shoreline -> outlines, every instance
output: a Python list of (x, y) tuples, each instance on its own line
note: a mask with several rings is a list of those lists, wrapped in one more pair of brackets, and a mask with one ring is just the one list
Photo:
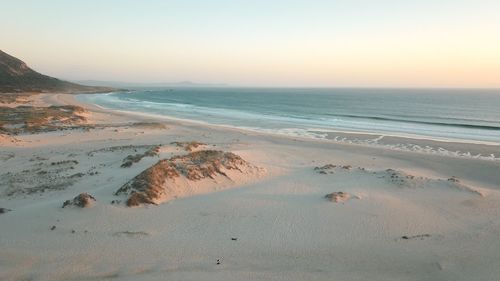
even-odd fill
[[(334, 278), (345, 280), (494, 280), (500, 273), (498, 233), (500, 226), (500, 162), (463, 157), (393, 150), (379, 147), (254, 132), (168, 119), (157, 119), (104, 109), (76, 101), (73, 96), (62, 94), (41, 94), (35, 102), (39, 106), (71, 104), (87, 108), (85, 124), (101, 124), (86, 128), (16, 135), (13, 142), (0, 140), (0, 207), (6, 210), (0, 216), (0, 236), (0, 280), (101, 280), (112, 277), (122, 280), (330, 280)], [(245, 174), (243, 169), (200, 180), (174, 179), (166, 187), (166, 202), (129, 208), (124, 203), (127, 197), (115, 194), (145, 170), (166, 159), (184, 159), (192, 153), (184, 146), (195, 142), (200, 143), (192, 152), (212, 150), (234, 153), (260, 172)], [(96, 200), (87, 208), (61, 207), (81, 193), (88, 193)], [(401, 141), (382, 138), (388, 143)]]
[[(382, 155), (388, 154), (403, 155), (398, 157), (434, 158), (444, 160), (448, 159), (475, 162), (479, 164), (483, 162), (490, 162), (495, 165), (500, 164), (499, 158), (481, 157), (455, 155), (453, 151), (417, 150), (405, 147), (400, 144), (393, 146), (365, 144), (352, 141), (336, 142), (329, 139), (317, 139), (313, 138), (292, 136), (281, 134), (275, 134), (258, 131), (251, 131), (236, 127), (222, 125), (201, 123), (194, 121), (172, 118), (167, 116), (157, 115), (150, 115), (138, 112), (130, 111), (123, 111), (99, 107), (99, 106), (77, 100), (74, 95), (61, 93), (54, 94), (42, 94), (39, 98), (41, 105), (47, 106), (52, 104), (57, 105), (74, 105), (86, 108), (92, 113), (88, 122), (99, 124), (101, 123), (109, 125), (116, 124), (124, 124), (136, 122), (163, 122), (169, 126), (184, 128), (194, 131), (209, 132), (214, 131), (220, 134), (231, 133), (251, 137), (255, 139), (263, 139), (271, 142), (300, 143), (300, 145), (332, 147), (336, 150), (355, 150), (375, 152)], [(439, 145), (447, 144), (460, 147), (463, 143), (444, 142), (428, 140), (421, 142), (417, 139), (411, 139), (403, 138), (403, 140), (409, 140), (415, 143), (416, 147), (425, 147), (426, 143), (433, 142)], [(481, 150), (489, 145), (478, 144), (477, 147)], [(356, 133), (347, 133), (348, 136), (356, 136)], [(498, 147), (498, 151), (495, 155), (500, 155), (500, 147)], [(489, 184), (490, 187), (497, 187), (496, 184)], [(472, 147), (476, 146), (475, 144), (468, 144)]]
[(58, 94), (55, 101), (61, 104), (70, 104), (82, 106), (100, 112), (110, 112), (148, 120), (152, 119), (166, 121), (177, 122), (181, 125), (185, 125), (204, 126), (229, 130), (235, 130), (244, 133), (251, 133), (305, 140), (318, 141), (332, 141), (338, 143), (375, 147), (393, 150), (395, 149), (409, 152), (439, 154), (445, 156), (463, 158), (474, 158), (489, 161), (500, 161), (500, 143), (496, 143), (488, 141), (472, 141), (419, 136), (362, 132), (335, 130), (335, 129), (319, 132), (328, 134), (323, 137), (310, 137), (262, 130), (228, 125), (206, 123), (202, 121), (192, 120), (157, 114), (113, 109), (99, 106), (95, 104), (83, 102), (79, 100), (74, 96), (63, 97), (62, 101), (57, 101)]
[[(500, 147), (481, 144), (469, 144), (465, 145), (461, 143), (451, 142), (445, 142), (429, 140), (421, 140), (403, 137), (401, 142), (397, 137), (385, 137), (381, 140), (389, 140), (386, 145), (383, 143), (369, 144), (362, 142), (356, 142), (357, 133), (347, 133), (338, 136), (341, 137), (349, 137), (348, 141), (335, 141), (331, 139), (323, 139), (295, 136), (248, 130), (241, 128), (231, 126), (212, 124), (207, 124), (188, 120), (173, 118), (167, 116), (157, 115), (150, 115), (138, 112), (116, 110), (104, 108), (77, 100), (74, 95), (62, 93), (47, 93), (41, 94), (35, 99), (34, 103), (39, 106), (60, 105), (60, 106), (69, 105), (80, 106), (89, 110), (90, 114), (88, 122), (96, 124), (103, 124), (106, 126), (113, 126), (113, 124), (119, 124), (124, 125), (135, 122), (158, 122), (167, 124), (171, 126), (183, 128), (189, 128), (189, 130), (207, 132), (214, 131), (220, 134), (228, 133), (232, 133), (273, 142), (298, 143), (302, 145), (331, 147), (337, 150), (359, 150), (374, 151), (378, 154), (391, 154), (404, 155), (401, 157), (427, 157), (431, 158), (457, 160), (476, 162), (479, 164), (483, 162), (492, 162), (495, 166), (499, 163), (500, 158), (493, 158), (489, 156), (482, 157), (478, 157), (474, 155), (465, 155), (457, 154), (451, 150), (434, 150), (425, 149), (428, 144), (433, 144), (440, 148), (444, 145), (449, 145), (453, 148), (475, 148), (480, 151), (490, 148), (495, 149), (495, 156), (500, 155)], [(401, 144), (402, 141), (410, 141), (410, 145), (406, 146)], [(397, 139), (392, 144), (391, 139)]]
[[(341, 118), (342, 120), (336, 120), (326, 123), (313, 118), (314, 122), (304, 122), (292, 116), (285, 115), (280, 117), (272, 115), (270, 122), (279, 122), (283, 121), (288, 123), (281, 123), (273, 129), (267, 129), (267, 126), (252, 128), (252, 124), (243, 120), (239, 122), (225, 122), (232, 117), (226, 114), (249, 114), (252, 119), (267, 118), (256, 111), (240, 110), (236, 107), (232, 109), (225, 107), (205, 107), (199, 103), (192, 104), (186, 99), (187, 105), (183, 101), (162, 103), (152, 102), (151, 109), (139, 106), (135, 111), (148, 114), (153, 110), (161, 113), (155, 114), (162, 116), (172, 106), (177, 115), (186, 117), (185, 120), (196, 122), (203, 120), (203, 115), (186, 115), (182, 112), (176, 112), (176, 106), (192, 106), (198, 111), (211, 114), (213, 110), (216, 117), (210, 124), (225, 124), (229, 126), (243, 128), (256, 131), (285, 131), (299, 135), (303, 132), (317, 138), (324, 137), (331, 133), (347, 133), (369, 135), (380, 135), (413, 139), (447, 142), (500, 145), (495, 132), (492, 128), (498, 128), (493, 121), (484, 119), (485, 124), (471, 123), (475, 119), (461, 119), (457, 116), (448, 123), (438, 118), (436, 122), (430, 120), (424, 121), (418, 121), (418, 119), (405, 120), (408, 118), (398, 119), (385, 119), (373, 113), (365, 113), (366, 117), (357, 115), (362, 114), (358, 112), (354, 117), (381, 120), (363, 125), (358, 125), (356, 119), (343, 120), (341, 116), (348, 117), (352, 115), (333, 115), (333, 118)], [(121, 110), (119, 94), (109, 100), (107, 94), (100, 97), (92, 97), (88, 95), (79, 95), (77, 99), (90, 103), (97, 102), (108, 106), (114, 110)], [(134, 95), (126, 95), (128, 99), (135, 100)], [(465, 131), (456, 131), (456, 128), (469, 128)], [(413, 122), (420, 125), (411, 130)], [(394, 121), (394, 124), (382, 122), (383, 120)], [(332, 123), (341, 127), (331, 128)], [(185, 118), (170, 115), (169, 118)], [(214, 104), (208, 100), (204, 100), (209, 104)], [(115, 101), (116, 106), (108, 102)], [(488, 128), (491, 130), (483, 130), (479, 128)], [(145, 98), (144, 103), (150, 103)], [(359, 122), (369, 122), (363, 119)], [(139, 92), (139, 100), (142, 93)], [(444, 127), (438, 125), (450, 125)], [(122, 110), (127, 110), (125, 106)], [(225, 109), (229, 111), (224, 113)], [(178, 93), (182, 95), (182, 91)]]

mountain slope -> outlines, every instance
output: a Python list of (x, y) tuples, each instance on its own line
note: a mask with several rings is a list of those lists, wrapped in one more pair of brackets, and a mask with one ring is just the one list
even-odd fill
[(22, 61), (0, 50), (0, 92), (72, 92), (104, 92), (116, 90), (108, 87), (101, 87), (85, 86), (65, 81), (38, 73), (30, 68)]

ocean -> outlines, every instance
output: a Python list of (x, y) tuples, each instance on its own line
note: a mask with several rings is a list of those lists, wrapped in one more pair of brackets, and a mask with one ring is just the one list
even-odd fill
[(325, 138), (331, 131), (352, 132), (470, 142), (479, 142), (500, 143), (500, 90), (444, 89), (291, 89), (268, 88), (174, 88), (170, 89), (140, 89), (127, 92), (87, 95), (79, 95), (78, 99), (108, 108), (154, 114), (213, 124), (233, 126), (246, 129), (317, 138)]
[(126, 92), (77, 96), (80, 100), (113, 109), (141, 112), (215, 124), (279, 133), (296, 134), (301, 136), (320, 137), (331, 131), (355, 132), (438, 139), (466, 141), (483, 141), (500, 143), (500, 90), (441, 89), (437, 90), (413, 89), (311, 89), (242, 88), (172, 88), (174, 89), (137, 90)]

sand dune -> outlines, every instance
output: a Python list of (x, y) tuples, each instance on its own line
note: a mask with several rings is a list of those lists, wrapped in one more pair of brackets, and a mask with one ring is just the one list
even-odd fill
[(240, 184), (249, 181), (248, 176), (258, 177), (263, 170), (251, 165), (240, 157), (232, 153), (212, 150), (201, 150), (203, 151), (192, 152), (187, 155), (177, 156), (167, 159), (161, 160), (132, 179), (115, 192), (115, 196), (125, 194), (130, 195), (126, 201), (126, 205), (130, 207), (145, 204), (158, 204), (175, 198), (179, 198), (202, 193), (206, 193), (212, 190), (221, 189), (227, 186)]
[[(463, 280), (498, 280), (500, 271), (498, 235), (500, 231), (499, 162), (425, 154), (317, 140), (284, 137), (163, 119), (156, 119), (88, 107), (87, 128), (2, 136), (0, 156), (0, 205), (5, 211), (0, 214), (0, 280), (103, 280), (113, 278), (121, 280)], [(61, 207), (67, 201), (80, 205), (77, 194), (87, 193), (95, 199), (91, 208)], [(140, 194), (158, 206), (125, 207), (132, 194)], [(66, 95), (42, 96), (37, 107), (50, 100), (52, 104), (76, 103)], [(196, 147), (187, 148), (191, 142), (204, 143)]]

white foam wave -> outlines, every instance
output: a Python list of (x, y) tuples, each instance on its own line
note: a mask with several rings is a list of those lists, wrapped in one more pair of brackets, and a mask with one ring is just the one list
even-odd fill
[(496, 157), (493, 153), (489, 155), (476, 154), (474, 155), (470, 152), (452, 151), (441, 147), (423, 146), (411, 143), (389, 144), (380, 143), (379, 141), (382, 140), (383, 136), (377, 138), (365, 140), (355, 139), (349, 139), (345, 137), (340, 137), (336, 137), (331, 140), (339, 143), (370, 146), (379, 147), (391, 150), (419, 153), (428, 154), (438, 155), (457, 158), (464, 158), (484, 160), (491, 161), (500, 161), (500, 158)]
[[(500, 143), (477, 140), (469, 140), (458, 136), (440, 137), (431, 136), (433, 132), (425, 128), (418, 130), (412, 127), (396, 133), (386, 134), (392, 130), (391, 124), (377, 124), (356, 120), (344, 120), (340, 118), (328, 118), (310, 119), (288, 116), (268, 115), (223, 108), (205, 107), (188, 104), (176, 103), (164, 103), (149, 101), (143, 101), (131, 98), (121, 98), (117, 95), (111, 93), (102, 95), (85, 95), (83, 99), (99, 106), (148, 114), (152, 116), (159, 115), (167, 118), (192, 122), (217, 125), (265, 133), (326, 140), (330, 132), (358, 133), (375, 136), (374, 138), (352, 139), (336, 137), (328, 141), (357, 145), (374, 146), (392, 150), (441, 155), (455, 157), (499, 161), (500, 159), (493, 154), (489, 155), (473, 155), (469, 152), (450, 151), (440, 147), (421, 146), (409, 143), (401, 144), (385, 144), (380, 142), (383, 138), (382, 134), (389, 136), (401, 137), (411, 139), (417, 139), (498, 145)], [(253, 124), (261, 124), (257, 126), (249, 126), (245, 124)], [(297, 129), (297, 125), (305, 127)], [(371, 132), (365, 128), (372, 128)], [(336, 130), (326, 128), (338, 128)], [(413, 133), (419, 131), (418, 135)]]

